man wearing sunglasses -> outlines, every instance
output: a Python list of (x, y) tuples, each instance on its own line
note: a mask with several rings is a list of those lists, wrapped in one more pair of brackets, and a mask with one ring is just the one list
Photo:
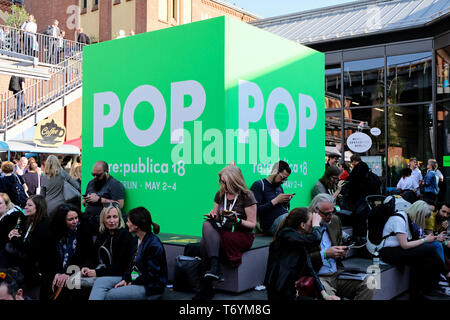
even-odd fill
[(318, 213), (322, 218), (322, 223), (327, 226), (326, 230), (323, 234), (320, 246), (318, 245), (310, 250), (310, 255), (313, 266), (318, 275), (321, 282), (324, 286), (327, 294), (357, 300), (371, 300), (375, 291), (369, 288), (366, 282), (368, 278), (364, 281), (339, 279), (339, 274), (343, 267), (341, 259), (345, 257), (349, 250), (347, 246), (343, 246), (342, 225), (339, 218), (334, 214), (336, 213), (334, 199), (330, 194), (320, 193), (314, 197), (308, 209), (314, 213)]
[(288, 178), (291, 173), (291, 170), (288, 164), (284, 161), (279, 161), (273, 166), (271, 174), (267, 178), (254, 182), (251, 189), (255, 197), (258, 202), (257, 207), (257, 214), (260, 224), (261, 229), (265, 235), (273, 235), (276, 231), (280, 223), (289, 212), (290, 202), (294, 195), (292, 194), (285, 194), (282, 185)]
[(98, 229), (100, 213), (104, 206), (110, 203), (117, 203), (120, 209), (122, 209), (124, 204), (125, 189), (123, 185), (109, 174), (109, 167), (107, 163), (103, 161), (99, 161), (94, 164), (92, 172), (93, 179), (88, 184), (86, 188), (86, 192), (81, 203), (86, 207), (85, 212), (88, 218), (96, 227)]

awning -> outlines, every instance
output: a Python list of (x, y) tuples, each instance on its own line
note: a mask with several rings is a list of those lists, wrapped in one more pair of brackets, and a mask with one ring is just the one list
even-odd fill
[(81, 137), (74, 139), (64, 142), (65, 145), (71, 145), (75, 146), (79, 149), (81, 150), (82, 148), (82, 142)]
[(31, 141), (10, 141), (5, 142), (0, 140), (0, 152), (26, 152), (35, 153), (58, 154), (65, 154), (80, 155), (80, 149), (74, 145), (66, 144), (56, 147), (44, 147), (38, 146)]

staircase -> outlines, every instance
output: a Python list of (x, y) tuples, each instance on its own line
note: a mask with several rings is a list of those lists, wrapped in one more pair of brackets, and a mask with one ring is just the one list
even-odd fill
[(0, 140), (7, 141), (17, 136), (40, 121), (78, 99), (82, 96), (82, 44), (67, 40), (60, 43), (63, 49), (57, 54), (53, 54), (57, 39), (41, 34), (34, 35), (38, 50), (33, 51), (32, 56), (24, 40), (24, 31), (0, 25), (8, 36), (1, 36), (0, 30), (0, 73), (36, 79), (32, 84), (24, 88), (22, 92), (13, 95), (10, 91), (0, 94)]

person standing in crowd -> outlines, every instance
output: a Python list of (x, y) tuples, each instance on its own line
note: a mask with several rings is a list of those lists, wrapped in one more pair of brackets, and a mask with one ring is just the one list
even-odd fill
[(257, 214), (263, 234), (272, 235), (276, 232), (280, 223), (287, 215), (289, 211), (289, 205), (290, 201), (293, 197), (293, 194), (285, 194), (282, 185), (288, 178), (291, 173), (291, 170), (288, 164), (284, 161), (280, 160), (279, 162), (275, 163), (270, 174), (267, 178), (254, 182), (250, 189), (252, 191), (257, 202)]
[(81, 163), (75, 162), (71, 167), (69, 173), (71, 177), (79, 182), (81, 186), (81, 167), (82, 169)]
[[(50, 227), (52, 238), (54, 254), (54, 276), (51, 285), (52, 292), (54, 292), (59, 288), (64, 288), (69, 278), (67, 271), (69, 266), (73, 265), (78, 266), (92, 266), (94, 259), (93, 243), (90, 235), (78, 209), (74, 206), (64, 204), (59, 206), (51, 222)], [(68, 299), (71, 292), (65, 291), (62, 296)]]
[[(3, 174), (0, 178), (0, 192), (4, 192), (8, 194), (10, 198), (13, 203), (18, 205), (21, 207), (25, 206), (26, 199), (28, 196), (26, 193), (27, 187), (22, 177), (23, 176), (18, 176), (13, 173), (14, 168), (14, 164), (8, 161), (4, 161), (1, 166), (2, 174)], [(15, 184), (20, 184), (23, 188), (19, 194), (19, 187)]]
[(89, 37), (83, 32), (83, 28), (78, 28), (80, 29), (77, 29), (78, 36), (77, 37), (77, 42), (84, 44), (85, 44), (89, 45), (91, 42)]
[[(28, 188), (27, 192), (29, 196), (35, 195), (40, 193), (40, 177), (38, 173), (38, 166), (36, 162), (30, 162), (28, 169), (24, 175), (22, 176), (24, 181)], [(39, 191), (39, 193), (36, 192)]]
[(24, 219), (25, 217), (22, 209), (12, 203), (9, 196), (5, 193), (0, 193), (0, 250), (4, 248), (9, 239), (8, 236), (9, 232), (13, 229), (17, 222), (19, 217)]
[(409, 167), (411, 170), (411, 175), (412, 179), (414, 179), (416, 183), (419, 187), (417, 190), (417, 196), (420, 196), (420, 187), (423, 183), (423, 177), (416, 158), (411, 158), (409, 162)]
[(12, 91), (13, 93), (16, 97), (16, 110), (14, 118), (16, 121), (23, 117), (23, 112), (25, 108), (24, 96), (23, 89), (23, 84), (26, 80), (22, 77), (17, 76), (13, 75), (10, 79), (9, 86), (9, 91)]
[(37, 25), (34, 20), (34, 17), (31, 13), (28, 17), (28, 20), (23, 23), (21, 27), (21, 30), (25, 31), (24, 34), (24, 44), (25, 54), (32, 56), (34, 56), (34, 46), (37, 29)]
[(321, 282), (325, 288), (327, 294), (357, 300), (371, 300), (375, 291), (368, 286), (367, 279), (363, 281), (359, 281), (343, 279), (339, 279), (339, 274), (338, 269), (343, 267), (341, 259), (347, 255), (348, 251), (348, 246), (343, 246), (342, 235), (342, 226), (339, 218), (335, 214), (334, 198), (328, 194), (322, 193), (315, 196), (311, 202), (308, 210), (314, 213), (318, 213), (322, 219), (322, 223), (327, 227), (323, 235), (320, 244), (314, 247), (309, 250), (311, 259), (314, 269), (317, 273)]
[(100, 214), (100, 222), (99, 233), (94, 246), (94, 252), (97, 253), (95, 263), (96, 268), (82, 267), (81, 272), (82, 276), (92, 278), (96, 277), (113, 276), (119, 277), (125, 273), (131, 262), (133, 249), (133, 238), (125, 227), (125, 223), (122, 217), (121, 211), (116, 203), (110, 203), (107, 207), (102, 210)]
[(328, 155), (328, 159), (326, 163), (325, 168), (326, 169), (331, 166), (337, 166), (339, 161), (340, 155), (336, 153), (331, 153)]
[(60, 28), (58, 27), (59, 23), (60, 22), (56, 19), (55, 18), (52, 25), (47, 27), (48, 31), (48, 35), (52, 38), (49, 38), (49, 47), (47, 55), (47, 63), (53, 63), (53, 64), (57, 63), (58, 48), (59, 38), (61, 34)]
[(153, 222), (150, 212), (146, 209), (142, 207), (131, 209), (128, 215), (127, 226), (129, 231), (135, 235), (134, 242), (133, 258), (129, 267), (122, 277), (112, 276), (99, 278), (95, 281), (90, 295), (89, 300), (155, 300), (160, 298), (164, 292), (168, 277), (165, 250), (160, 240), (156, 235), (160, 230), (160, 226)]
[(21, 157), (18, 163), (14, 167), (14, 173), (17, 175), (23, 176), (27, 171), (28, 159), (25, 157)]
[(345, 182), (339, 180), (339, 176), (341, 172), (337, 166), (329, 166), (325, 171), (324, 175), (318, 180), (311, 191), (311, 197), (314, 198), (317, 194), (322, 193), (327, 193), (333, 196), (334, 200), (338, 197)]
[(353, 154), (350, 159), (352, 164), (353, 168), (348, 177), (346, 181), (348, 181), (349, 194), (350, 202), (352, 205), (353, 209), (355, 209), (364, 201), (364, 197), (368, 195), (367, 188), (367, 176), (369, 172), (369, 168), (367, 164), (362, 160), (359, 154)]
[(123, 185), (117, 180), (109, 174), (109, 168), (107, 163), (103, 161), (99, 161), (94, 164), (92, 172), (93, 179), (87, 184), (85, 195), (82, 200), (82, 203), (85, 207), (85, 212), (90, 222), (93, 232), (97, 233), (99, 222), (99, 215), (105, 204), (114, 203), (114, 202), (118, 204), (120, 209), (122, 209), (124, 204), (125, 190)]
[(346, 164), (348, 163), (343, 162), (341, 165), (341, 175), (339, 177), (340, 180), (346, 181), (346, 180), (349, 175), (350, 170), (348, 165)]
[(424, 178), (424, 192), (423, 197), (425, 201), (427, 199), (433, 202), (436, 202), (438, 193), (439, 193), (439, 189), (438, 185), (439, 179), (437, 175), (436, 176), (436, 171), (438, 167), (437, 162), (435, 159), (429, 159), (427, 163), (427, 173)]
[(51, 219), (57, 210), (57, 209), (61, 204), (65, 203), (64, 192), (64, 182), (66, 181), (72, 185), (75, 189), (80, 190), (80, 186), (78, 182), (70, 177), (70, 176), (66, 171), (62, 169), (59, 161), (57, 157), (51, 154), (47, 159), (45, 163), (45, 174), (41, 180), (41, 193), (45, 198), (47, 202), (49, 216)]
[(236, 165), (229, 165), (219, 172), (219, 181), (220, 187), (214, 198), (214, 207), (208, 215), (205, 215), (208, 220), (203, 223), (202, 236), (200, 244), (203, 262), (203, 268), (206, 272), (200, 286), (200, 292), (193, 298), (196, 300), (209, 300), (214, 296), (213, 281), (223, 281), (222, 275), (220, 269), (219, 252), (223, 252), (225, 261), (233, 267), (237, 267), (241, 264), (242, 254), (251, 248), (254, 238), (253, 230), (256, 226), (257, 214), (257, 202), (252, 192), (247, 187), (241, 171)]
[(4, 250), (0, 252), (0, 267), (18, 267), (24, 276), (24, 283), (30, 288), (40, 287), (40, 298), (44, 300), (50, 296), (45, 291), (47, 281), (51, 272), (52, 264), (51, 266), (52, 256), (49, 223), (47, 216), (47, 205), (44, 197), (39, 195), (28, 198), (25, 208), (25, 219), (21, 220), (17, 227), (11, 230), (8, 236), (9, 240)]
[(307, 248), (319, 244), (326, 227), (320, 225), (322, 218), (316, 213), (308, 212), (307, 208), (294, 208), (282, 222), (279, 227), (269, 248), (269, 253), (268, 264), (264, 283), (267, 288), (267, 292), (268, 300), (288, 301), (298, 299), (307, 299), (308, 297), (296, 297), (295, 282), (303, 276), (309, 276), (313, 277), (316, 289), (325, 300), (339, 300), (339, 297), (328, 295), (313, 268), (310, 259)]
[(407, 167), (402, 169), (401, 172), (402, 177), (397, 184), (396, 188), (400, 195), (407, 201), (411, 203), (415, 202), (417, 199), (417, 190), (419, 189), (419, 185), (417, 183), (416, 179), (413, 178), (411, 169)]

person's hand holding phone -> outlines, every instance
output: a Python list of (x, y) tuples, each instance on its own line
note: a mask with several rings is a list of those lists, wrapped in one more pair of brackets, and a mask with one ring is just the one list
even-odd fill
[(210, 219), (217, 220), (218, 216), (214, 211), (215, 210), (211, 210), (209, 213), (204, 215), (205, 218), (206, 216), (206, 219)]
[(272, 204), (275, 205), (282, 203), (286, 203), (290, 201), (294, 195), (295, 194), (279, 194), (278, 196), (273, 199), (272, 200)]

